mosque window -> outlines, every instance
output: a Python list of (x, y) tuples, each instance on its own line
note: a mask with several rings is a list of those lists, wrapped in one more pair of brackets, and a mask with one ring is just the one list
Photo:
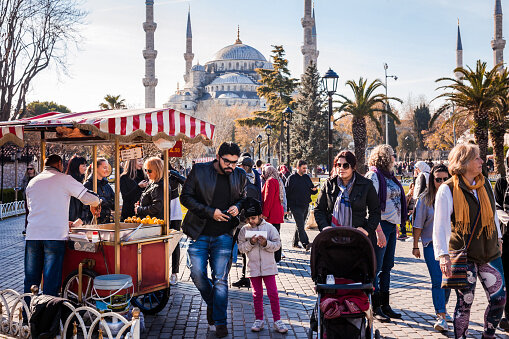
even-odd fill
[(228, 69), (231, 69), (231, 62), (229, 62), (228, 65)]
[(247, 67), (247, 63), (245, 61), (244, 63), (244, 69), (248, 68)]
[(236, 69), (239, 69), (239, 62), (237, 62), (236, 65)]

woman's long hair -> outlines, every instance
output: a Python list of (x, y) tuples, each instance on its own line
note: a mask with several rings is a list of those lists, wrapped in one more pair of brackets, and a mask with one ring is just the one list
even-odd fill
[[(93, 164), (90, 164), (87, 168), (87, 169), (85, 173), (84, 180), (87, 180), (91, 178), (93, 174)], [(98, 167), (104, 162), (108, 160), (105, 158), (97, 158), (97, 161), (96, 166)]]
[(137, 176), (137, 171), (136, 167), (137, 159), (131, 159), (126, 163), (122, 176), (124, 175), (128, 175), (128, 176), (131, 180), (135, 180)]
[(446, 166), (442, 164), (438, 164), (440, 165), (435, 165), (431, 170), (429, 179), (429, 183), (424, 193), (423, 194), (424, 203), (429, 207), (433, 207), (435, 203), (435, 199), (437, 191), (437, 190), (434, 183), (435, 183), (435, 174), (439, 172), (443, 172), (447, 173), (450, 179), (450, 175), (447, 166)]
[(71, 176), (75, 179), (80, 182), (83, 182), (85, 176), (80, 173), (79, 169), (80, 165), (85, 164), (86, 164), (86, 159), (80, 156), (76, 155), (74, 155), (70, 160), (69, 162), (65, 173)]

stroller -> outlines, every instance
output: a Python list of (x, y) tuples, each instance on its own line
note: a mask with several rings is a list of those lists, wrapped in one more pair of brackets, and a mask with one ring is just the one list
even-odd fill
[[(310, 321), (311, 328), (308, 334), (308, 338), (313, 338), (313, 332), (317, 332), (319, 339), (325, 338), (330, 339), (351, 338), (380, 338), (379, 330), (373, 331), (373, 315), (371, 301), (376, 265), (376, 259), (371, 241), (362, 232), (350, 227), (336, 227), (322, 231), (313, 242), (311, 253), (311, 276), (316, 285), (316, 290), (318, 295), (317, 302)], [(327, 308), (325, 315), (321, 306), (331, 305), (326, 298), (341, 296), (333, 300), (333, 307), (331, 314)], [(362, 304), (364, 310), (358, 309), (355, 304), (352, 312), (351, 301), (363, 300), (356, 304)], [(333, 285), (331, 279), (331, 274), (334, 278)], [(341, 304), (337, 303), (340, 299)]]

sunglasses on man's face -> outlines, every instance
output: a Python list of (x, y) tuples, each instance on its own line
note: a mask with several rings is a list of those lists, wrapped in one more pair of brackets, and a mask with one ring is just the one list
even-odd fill
[(348, 163), (338, 163), (337, 162), (336, 167), (340, 168), (342, 167), (344, 169), (348, 169), (350, 168), (350, 164)]
[(152, 173), (152, 170), (150, 169), (145, 169), (145, 172), (148, 173)]
[(225, 158), (221, 157), (221, 158), (227, 167), (228, 166), (232, 166), (232, 165), (236, 166), (237, 162), (237, 160), (233, 161), (229, 160)]

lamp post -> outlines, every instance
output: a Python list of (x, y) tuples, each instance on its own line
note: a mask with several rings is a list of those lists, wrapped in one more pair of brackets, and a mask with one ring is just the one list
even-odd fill
[(336, 90), (339, 77), (330, 67), (329, 69), (322, 78), (322, 85), (328, 96), (328, 170), (330, 174), (332, 167), (332, 134), (333, 124), (331, 120), (332, 118), (332, 97)]
[(256, 142), (258, 143), (258, 160), (262, 159), (261, 158), (261, 147), (262, 137), (259, 133), (256, 138)]
[(251, 142), (252, 152), (252, 156), (254, 159), (255, 155), (255, 144), (256, 144), (255, 140), (252, 140)]
[(269, 125), (264, 126), (265, 132), (268, 138), (268, 144), (267, 149), (268, 159), (267, 163), (270, 164), (271, 162), (270, 156), (271, 158), (270, 149), (270, 138), (272, 131), (272, 127)]
[(0, 197), (0, 202), (3, 203), (4, 203), (3, 197), (4, 179), (4, 164), (5, 166), (4, 159), (4, 146), (1, 146), (1, 178)]
[(283, 115), (283, 119), (287, 126), (287, 150), (286, 154), (287, 156), (287, 160), (286, 164), (288, 169), (290, 169), (290, 123), (292, 119), (292, 116), (293, 112), (289, 106), (288, 105), (282, 113)]
[(15, 201), (18, 201), (18, 168), (19, 160), (21, 159), (22, 153), (20, 150), (17, 150), (14, 156), (15, 158)]
[[(387, 75), (388, 64), (384, 62), (385, 78), (385, 92), (386, 98), (388, 94), (387, 83), (387, 79), (392, 77), (395, 81), (399, 78), (398, 77), (394, 75)], [(388, 119), (389, 117), (387, 113), (385, 115), (385, 143), (389, 145), (389, 140), (388, 123)], [(386, 100), (386, 106), (385, 108), (387, 112), (389, 109), (389, 104), (387, 99)]]

